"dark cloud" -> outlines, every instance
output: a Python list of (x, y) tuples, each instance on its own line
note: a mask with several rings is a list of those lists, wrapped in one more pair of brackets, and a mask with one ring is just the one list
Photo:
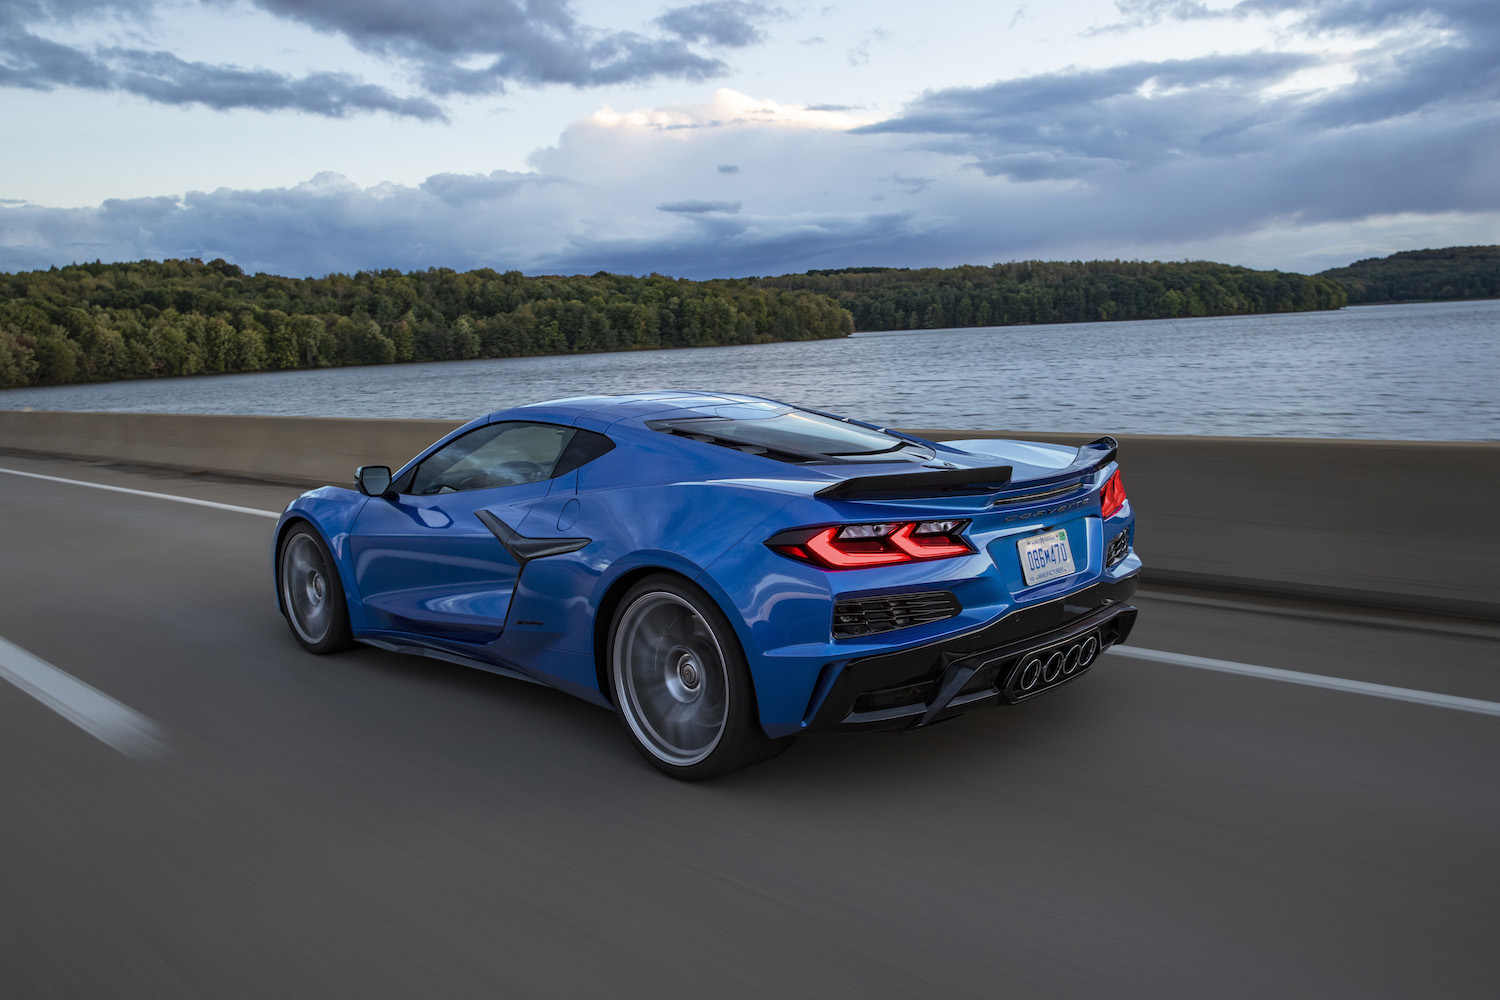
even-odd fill
[(717, 167), (717, 171), (722, 174), (737, 174), (740, 170), (739, 166), (734, 164), (721, 164)]
[(340, 118), (356, 112), (383, 111), (396, 115), (428, 120), (444, 118), (443, 110), (433, 101), (419, 97), (401, 97), (380, 86), (366, 83), (349, 74), (324, 72), (295, 77), (269, 71), (185, 61), (167, 52), (103, 48), (98, 54), (102, 64), (111, 69), (114, 88), (166, 104), (198, 103), (219, 110), (250, 108), (261, 110), (293, 110)]
[(977, 88), (958, 88), (928, 93), (895, 118), (856, 130), (865, 133), (904, 133), (928, 137), (923, 144), (937, 151), (972, 155), (986, 173), (1026, 180), (1081, 176), (1104, 166), (1136, 167), (1192, 155), (1235, 155), (1257, 144), (1263, 131), (1288, 115), (1292, 101), (1260, 100), (1257, 92), (1317, 63), (1315, 57), (1290, 53), (1254, 53), (1119, 66), (1100, 70), (1072, 71), (1012, 80)]
[[(361, 50), (415, 64), (425, 88), (434, 95), (500, 93), (510, 84), (566, 84), (580, 87), (665, 78), (700, 80), (721, 74), (726, 68), (722, 61), (693, 52), (684, 38), (653, 38), (635, 32), (602, 30), (577, 22), (564, 0), (432, 0), (419, 4), (406, 0), (250, 0), (267, 11), (344, 38)], [(475, 61), (488, 61), (479, 68), (470, 68)]]
[[(1135, 22), (1292, 14), (1295, 30), (1316, 38), (1326, 31), (1366, 39), (1347, 63), (1290, 51), (1221, 55), (1062, 72), (927, 93), (894, 118), (856, 131), (906, 137), (912, 148), (964, 159), (981, 173), (1013, 184), (993, 194), (1007, 206), (1005, 240), (1010, 246), (1151, 245), (1219, 238), (1275, 226), (1292, 227), (1427, 214), (1500, 211), (1500, 8), (1493, 0), (1321, 0), (1250, 0), (1221, 11), (1181, 0), (1142, 0), (1118, 5)], [(1329, 67), (1353, 74), (1344, 84), (1308, 90), (1297, 74)]]
[(766, 37), (765, 32), (756, 25), (755, 20), (780, 15), (780, 11), (768, 7), (764, 4), (737, 0), (713, 0), (670, 10), (656, 19), (656, 24), (687, 42), (700, 42), (727, 47), (745, 47), (763, 42)]
[[(691, 48), (696, 41), (720, 46), (747, 46), (764, 40), (754, 19), (780, 16), (778, 10), (759, 3), (711, 2), (669, 10), (656, 21), (665, 36), (596, 28), (579, 22), (563, 0), (432, 0), (419, 4), (406, 0), (247, 0), (268, 13), (343, 38), (360, 50), (410, 68), (422, 91), (407, 97), (344, 73), (314, 72), (298, 78), (264, 69), (192, 61), (166, 51), (64, 44), (48, 37), (48, 28), (104, 18), (146, 21), (166, 11), (164, 0), (11, 0), (0, 4), (0, 86), (44, 90), (63, 87), (126, 92), (169, 104), (197, 103), (220, 109), (294, 110), (330, 116), (376, 111), (427, 120), (446, 117), (434, 97), (500, 93), (512, 85), (562, 84), (583, 87), (671, 78), (699, 81), (724, 73), (725, 63)], [(241, 0), (202, 0), (225, 7)]]
[[(1459, 0), (1419, 4), (1402, 0), (1330, 0), (1316, 4), (1291, 0), (1247, 0), (1221, 16), (1247, 16), (1258, 13), (1300, 13), (1303, 31), (1383, 30), (1402, 23), (1429, 28), (1369, 43), (1354, 59), (1354, 81), (1309, 93), (1296, 86), (1296, 74), (1330, 65), (1325, 56), (1292, 52), (1205, 56), (1196, 59), (1135, 63), (1099, 70), (1073, 70), (973, 87), (929, 92), (895, 118), (864, 128), (865, 133), (907, 133), (926, 149), (966, 156), (984, 173), (1020, 182), (1079, 180), (1101, 184), (1116, 183), (1126, 173), (1190, 161), (1213, 162), (1233, 171), (1246, 157), (1283, 157), (1326, 144), (1358, 144), (1358, 129), (1377, 128), (1393, 139), (1444, 122), (1488, 120), (1500, 98), (1500, 3)], [(1120, 5), (1125, 14), (1139, 18), (1220, 16), (1194, 3), (1146, 0)], [(1422, 182), (1418, 173), (1396, 188), (1399, 192)]]
[(852, 216), (821, 216), (801, 219), (794, 225), (776, 224), (777, 220), (706, 216), (691, 230), (656, 239), (573, 239), (566, 250), (538, 258), (536, 270), (546, 273), (590, 273), (594, 270), (640, 274), (654, 272), (698, 278), (733, 277), (789, 273), (819, 267), (841, 267), (856, 259), (890, 259), (894, 253), (907, 262), (913, 246), (930, 255), (942, 241), (936, 233), (926, 232), (908, 213), (883, 213)]
[(703, 277), (734, 272), (737, 248), (747, 249), (746, 263), (773, 260), (809, 237), (834, 249), (838, 233), (850, 234), (860, 227), (844, 219), (800, 220), (792, 233), (780, 226), (758, 227), (735, 222), (735, 203), (690, 203), (666, 209), (687, 212), (693, 224), (656, 240), (561, 235), (574, 227), (571, 188), (546, 177), (500, 173), (488, 176), (438, 175), (419, 187), (385, 185), (365, 190), (332, 173), (293, 188), (193, 192), (182, 198), (114, 199), (94, 208), (58, 209), (25, 205), (0, 209), (0, 271), (15, 271), (72, 261), (223, 257), (247, 269), (299, 276), (382, 268), (422, 269), (430, 266), (520, 268), (531, 272), (591, 273), (598, 270), (675, 270), (686, 275)]
[(694, 215), (709, 213), (724, 213), (731, 214), (738, 213), (742, 206), (741, 202), (693, 200), (682, 201), (659, 204), (656, 209), (662, 212)]
[(46, 91), (60, 86), (99, 91), (120, 91), (165, 104), (198, 104), (216, 109), (292, 110), (340, 118), (353, 113), (378, 111), (425, 120), (444, 119), (444, 111), (429, 98), (402, 96), (344, 73), (316, 73), (295, 77), (266, 70), (185, 61), (168, 52), (103, 47), (90, 52), (26, 34), (0, 36), (0, 85)]
[(1422, 22), (1445, 21), (1464, 24), (1487, 20), (1492, 25), (1500, 20), (1500, 8), (1490, 0), (1245, 0), (1227, 7), (1210, 7), (1200, 0), (1115, 0), (1123, 20), (1086, 33), (1122, 31), (1169, 21), (1224, 19), (1243, 19), (1255, 16), (1296, 15), (1298, 25), (1302, 30), (1319, 31), (1349, 29), (1369, 31)]
[(1500, 7), (1488, 0), (1244, 0), (1218, 15), (1238, 18), (1289, 13), (1299, 16), (1300, 26), (1306, 30), (1320, 31), (1353, 29), (1362, 31), (1379, 30), (1421, 23), (1444, 23), (1456, 27), (1476, 27), (1487, 25), (1492, 28), (1500, 24)]
[(166, 51), (101, 46), (88, 49), (56, 42), (29, 30), (39, 22), (60, 23), (99, 13), (140, 18), (149, 15), (152, 5), (144, 0), (107, 2), (23, 0), (0, 8), (0, 86), (49, 91), (57, 87), (130, 93), (156, 102), (176, 105), (197, 104), (217, 109), (291, 110), (333, 117), (375, 111), (427, 120), (445, 117), (437, 103), (424, 97), (405, 97), (347, 74), (323, 72), (296, 77), (267, 70), (184, 60)]

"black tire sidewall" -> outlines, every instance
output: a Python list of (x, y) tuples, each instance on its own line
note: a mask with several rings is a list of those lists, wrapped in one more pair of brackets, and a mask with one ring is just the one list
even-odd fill
[[(630, 588), (615, 608), (608, 636), (607, 660), (611, 699), (615, 704), (617, 716), (639, 753), (659, 771), (681, 780), (700, 780), (725, 774), (765, 759), (772, 743), (760, 726), (753, 682), (740, 641), (726, 615), (702, 588), (675, 574), (661, 573), (641, 579)], [(616, 645), (621, 619), (632, 604), (649, 593), (668, 593), (688, 602), (713, 631), (724, 661), (729, 688), (729, 710), (719, 742), (707, 757), (691, 765), (678, 765), (661, 759), (636, 735), (626, 715), (629, 711), (616, 661)]]
[[(299, 523), (285, 532), (277, 548), (276, 569), (278, 601), (293, 637), (307, 651), (319, 654), (330, 653), (350, 648), (354, 644), (349, 619), (347, 604), (337, 566), (327, 545), (316, 530), (304, 523)], [(298, 534), (311, 538), (321, 557), (330, 583), (329, 591), (331, 603), (332, 619), (327, 635), (318, 643), (309, 643), (297, 629), (292, 620), (293, 613), (288, 602), (283, 562), (287, 548)]]

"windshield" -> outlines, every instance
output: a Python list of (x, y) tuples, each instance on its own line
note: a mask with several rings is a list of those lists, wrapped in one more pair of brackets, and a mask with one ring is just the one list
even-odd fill
[(718, 444), (739, 445), (802, 457), (871, 461), (900, 461), (925, 460), (933, 456), (931, 449), (887, 433), (801, 410), (790, 410), (769, 416), (719, 417), (665, 421), (667, 427), (679, 434), (704, 437)]

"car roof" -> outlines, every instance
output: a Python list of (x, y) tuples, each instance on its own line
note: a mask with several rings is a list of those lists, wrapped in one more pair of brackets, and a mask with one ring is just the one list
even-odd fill
[(760, 397), (716, 392), (664, 390), (626, 394), (579, 396), (540, 402), (495, 412), (488, 419), (524, 419), (576, 425), (600, 430), (623, 419), (672, 414), (686, 417), (696, 415), (713, 416), (719, 407), (734, 404), (764, 404), (787, 405)]

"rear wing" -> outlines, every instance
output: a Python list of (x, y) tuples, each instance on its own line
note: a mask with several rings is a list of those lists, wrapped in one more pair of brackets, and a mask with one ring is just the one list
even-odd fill
[(817, 491), (816, 496), (824, 499), (863, 500), (913, 499), (950, 496), (983, 495), (999, 492), (1010, 486), (1043, 487), (1065, 481), (1102, 468), (1115, 460), (1119, 444), (1114, 438), (1105, 436), (1080, 447), (1074, 460), (1069, 466), (1045, 476), (1012, 483), (1012, 466), (915, 472), (856, 477), (843, 480)]
[(963, 495), (983, 495), (1003, 489), (1011, 480), (1012, 466), (997, 467), (916, 472), (855, 477), (840, 481), (817, 491), (816, 496), (825, 499), (856, 500), (892, 499)]

